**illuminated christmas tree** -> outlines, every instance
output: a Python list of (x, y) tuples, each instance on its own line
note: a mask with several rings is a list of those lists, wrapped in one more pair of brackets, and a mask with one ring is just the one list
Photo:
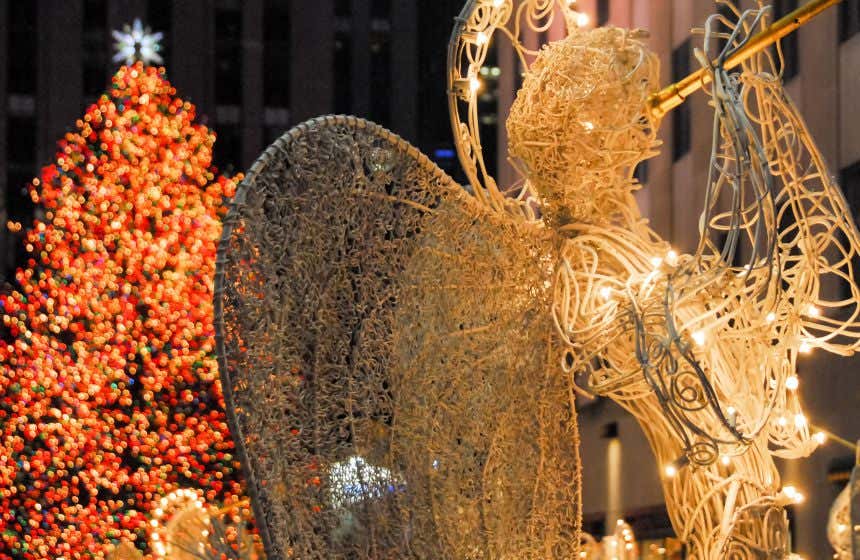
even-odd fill
[(239, 469), (225, 420), (214, 349), (212, 314), (212, 280), (224, 198), (234, 193), (234, 180), (216, 176), (211, 163), (215, 134), (195, 121), (194, 106), (178, 98), (161, 70), (138, 63), (120, 68), (108, 93), (102, 96), (59, 144), (56, 160), (31, 182), (31, 197), (44, 211), (25, 234), (29, 260), (17, 272), (14, 286), (0, 296), (3, 335), (0, 347), (0, 558), (103, 558), (114, 545), (126, 540), (142, 551), (158, 553), (158, 546), (150, 547), (150, 535), (161, 498), (180, 489), (194, 489), (206, 503), (234, 503), (240, 495)]

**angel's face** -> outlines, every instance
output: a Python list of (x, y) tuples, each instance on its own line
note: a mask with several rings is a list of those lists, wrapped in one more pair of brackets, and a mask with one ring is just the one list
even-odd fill
[(630, 191), (629, 178), (636, 164), (655, 153), (657, 123), (646, 109), (646, 97), (656, 89), (658, 82), (658, 63), (655, 55), (648, 50), (640, 40), (644, 33), (609, 27), (577, 32), (544, 48), (526, 74), (523, 84), (512, 107), (507, 123), (511, 155), (520, 163), (527, 177), (544, 201), (550, 214), (563, 211), (571, 219), (582, 219), (610, 211), (611, 199)]

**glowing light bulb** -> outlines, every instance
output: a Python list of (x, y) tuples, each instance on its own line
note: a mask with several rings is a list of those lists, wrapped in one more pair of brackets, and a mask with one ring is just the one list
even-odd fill
[(600, 288), (599, 293), (602, 299), (605, 300), (609, 300), (612, 294), (612, 289), (607, 286), (603, 286), (605, 287)]
[(470, 88), (472, 93), (475, 93), (481, 89), (482, 84), (479, 78), (473, 76), (473, 77), (470, 78)]
[(664, 467), (664, 473), (667, 477), (671, 478), (677, 475), (678, 470), (676, 466), (673, 464), (669, 464)]
[(476, 39), (476, 43), (479, 45), (483, 45), (487, 43), (489, 39), (487, 34), (483, 31), (481, 31), (477, 33)]
[(590, 21), (588, 14), (584, 13), (580, 12), (582, 13), (577, 14), (576, 21), (577, 25), (580, 27), (584, 27), (588, 25)]
[(695, 343), (700, 346), (704, 345), (706, 338), (705, 333), (700, 330), (692, 332), (691, 336)]
[(588, 131), (592, 131), (594, 129), (594, 125), (592, 122), (588, 121), (583, 121), (582, 124), (584, 128)]
[(816, 317), (820, 315), (820, 309), (813, 305), (810, 305), (807, 310), (807, 313), (809, 316)]
[(780, 416), (778, 419), (778, 424), (783, 427), (787, 425), (787, 420), (784, 416)]
[(667, 263), (671, 266), (676, 266), (678, 262), (679, 254), (674, 250), (669, 250), (666, 256)]
[(656, 268), (660, 267), (663, 261), (663, 259), (659, 257), (653, 257), (650, 262), (653, 267)]
[(802, 341), (797, 350), (801, 353), (807, 354), (811, 352), (812, 348), (808, 341), (803, 340), (805, 341)]
[(728, 466), (730, 464), (731, 460), (729, 455), (725, 455), (724, 453), (721, 458), (721, 462), (724, 466)]
[(827, 436), (824, 432), (820, 431), (814, 434), (813, 437), (818, 444), (819, 445), (823, 445), (827, 440)]
[(795, 375), (790, 375), (786, 380), (785, 385), (787, 389), (792, 391), (796, 390), (799, 386), (799, 378)]
[(499, 8), (503, 6), (505, 2), (505, 0), (494, 0), (493, 3), (494, 7)]
[(774, 312), (769, 312), (766, 317), (766, 321), (769, 323), (775, 322), (776, 316)]
[(801, 428), (805, 426), (807, 422), (807, 420), (804, 414), (803, 413), (799, 413), (795, 415), (794, 420), (795, 425), (797, 428)]

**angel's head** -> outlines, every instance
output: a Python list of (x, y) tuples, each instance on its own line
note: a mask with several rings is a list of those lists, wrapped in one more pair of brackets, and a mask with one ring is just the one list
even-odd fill
[(562, 40), (551, 43), (543, 48), (527, 72), (507, 120), (510, 154), (543, 201), (546, 215), (561, 223), (575, 220), (593, 221), (613, 212), (620, 198), (625, 198), (633, 187), (632, 174), (637, 163), (655, 154), (657, 123), (647, 109), (646, 99), (658, 86), (658, 59), (643, 43), (644, 31), (607, 27), (584, 31), (575, 31)]

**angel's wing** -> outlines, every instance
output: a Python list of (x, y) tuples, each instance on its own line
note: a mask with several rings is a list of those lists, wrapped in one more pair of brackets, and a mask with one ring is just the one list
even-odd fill
[(358, 118), (337, 116), (319, 118), (294, 128), (269, 148), (242, 183), (225, 224), (216, 274), (216, 323), (222, 379), (233, 434), (243, 460), (257, 520), (270, 558), (571, 558), (578, 552), (580, 519), (578, 437), (569, 379), (561, 374), (549, 307), (554, 249), (549, 233), (535, 225), (509, 219), (474, 200), (416, 149), (383, 128)]

